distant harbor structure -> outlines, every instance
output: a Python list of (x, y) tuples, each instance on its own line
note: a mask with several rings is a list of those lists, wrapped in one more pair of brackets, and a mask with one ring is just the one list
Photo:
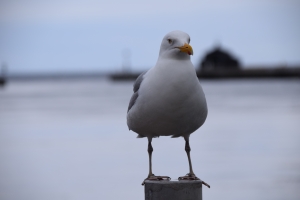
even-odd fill
[(228, 51), (225, 50), (219, 46), (216, 46), (213, 50), (208, 52), (203, 58), (200, 63), (197, 69), (197, 76), (202, 79), (225, 78), (272, 78), (295, 77), (300, 77), (300, 66), (296, 67), (279, 66), (254, 66), (245, 68), (241, 66), (241, 62), (233, 55)]
[(205, 70), (203, 71), (210, 70), (208, 71), (215, 70), (224, 70), (222, 69), (231, 70), (239, 70), (240, 68), (240, 61), (228, 52), (220, 48), (222, 47), (218, 46), (211, 51), (207, 53), (201, 62), (199, 68), (201, 70)]
[(127, 48), (125, 48), (124, 50), (123, 48), (122, 55), (122, 69), (123, 73), (130, 73), (131, 71), (131, 50)]
[(4, 86), (6, 84), (7, 80), (6, 79), (7, 65), (4, 63), (3, 62), (1, 66), (0, 81), (0, 86)]
[[(197, 67), (196, 71), (198, 78), (203, 79), (215, 79), (238, 78), (277, 78), (292, 77), (296, 77), (300, 78), (300, 63), (299, 66), (288, 67), (283, 65), (263, 66), (258, 65), (256, 66), (251, 66), (243, 67), (240, 60), (235, 56), (231, 53), (223, 48), (219, 45), (214, 48), (210, 51), (205, 54)], [(136, 79), (141, 72), (134, 73), (129, 70), (125, 70), (123, 65), (123, 72), (115, 73), (111, 74), (110, 77), (113, 80), (125, 80)]]

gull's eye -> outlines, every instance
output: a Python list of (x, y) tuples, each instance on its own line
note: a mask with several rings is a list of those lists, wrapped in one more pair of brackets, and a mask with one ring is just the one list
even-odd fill
[(168, 39), (169, 44), (171, 44), (173, 42), (172, 39)]
[(188, 43), (190, 43), (190, 37), (188, 40)]

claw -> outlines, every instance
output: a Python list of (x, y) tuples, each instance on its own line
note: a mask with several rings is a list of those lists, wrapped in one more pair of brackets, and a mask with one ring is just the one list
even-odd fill
[(202, 184), (208, 187), (209, 189), (210, 187), (210, 185), (203, 181), (202, 180)]

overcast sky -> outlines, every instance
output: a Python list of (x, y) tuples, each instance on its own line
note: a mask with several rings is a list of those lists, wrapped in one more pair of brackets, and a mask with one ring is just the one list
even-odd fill
[(204, 53), (219, 44), (239, 58), (244, 66), (261, 65), (293, 65), (300, 64), (300, 0), (247, 0), (241, 1), (237, 0), (167, 1), (143, 1), (133, 0), (121, 1), (114, 0), (106, 1), (54, 0), (50, 1), (34, 0), (0, 0), (0, 63), (6, 62), (11, 73), (31, 73), (97, 71), (115, 71), (121, 69), (124, 49), (130, 49), (132, 70), (142, 70), (155, 65), (161, 41), (164, 35), (173, 30), (182, 30), (191, 35), (191, 44), (194, 50), (192, 61), (194, 65), (198, 65)]

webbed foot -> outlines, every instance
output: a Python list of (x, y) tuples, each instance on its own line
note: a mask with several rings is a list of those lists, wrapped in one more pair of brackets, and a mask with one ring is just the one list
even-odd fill
[(156, 176), (153, 174), (151, 175), (150, 175), (143, 181), (142, 185), (144, 185), (146, 180), (157, 181), (164, 181), (162, 180), (166, 181), (170, 181), (172, 179), (168, 176)]
[(184, 180), (199, 180), (203, 182), (201, 183), (209, 188), (210, 188), (210, 185), (200, 179), (194, 174), (188, 173), (187, 175), (179, 177), (178, 179), (179, 181)]

